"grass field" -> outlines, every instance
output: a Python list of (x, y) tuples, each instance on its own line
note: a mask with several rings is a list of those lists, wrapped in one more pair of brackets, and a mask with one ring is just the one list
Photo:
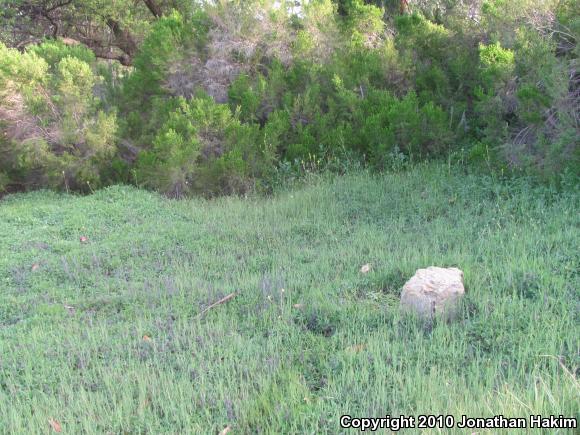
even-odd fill
[[(531, 414), (580, 416), (578, 373), (580, 365), (580, 218), (580, 195), (574, 192), (555, 194), (521, 180), (500, 182), (484, 176), (449, 174), (443, 166), (425, 166), (406, 173), (377, 176), (362, 174), (315, 181), (310, 185), (265, 198), (173, 201), (129, 187), (112, 187), (83, 198), (46, 192), (10, 196), (0, 203), (0, 434), (66, 433), (156, 434), (217, 433), (229, 426), (232, 433), (340, 433), (340, 415), (367, 416), (436, 414), (527, 417)], [(456, 266), (464, 270), (467, 293), (458, 322), (425, 326), (398, 313), (400, 287), (419, 268), (431, 265)], [(204, 312), (208, 306), (235, 291), (237, 296)], [(432, 430), (436, 433), (469, 433), (477, 431)], [(367, 275), (359, 271), (366, 262), (373, 266)]]

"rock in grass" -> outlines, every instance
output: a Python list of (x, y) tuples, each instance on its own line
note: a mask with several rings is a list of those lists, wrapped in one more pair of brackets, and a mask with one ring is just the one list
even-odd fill
[(465, 292), (463, 281), (463, 273), (460, 269), (454, 268), (442, 268), (433, 266), (425, 269), (419, 269), (411, 279), (404, 285), (401, 297), (401, 305), (405, 310), (417, 313), (422, 319), (429, 320), (439, 317), (449, 320), (453, 319), (457, 313), (458, 304)]

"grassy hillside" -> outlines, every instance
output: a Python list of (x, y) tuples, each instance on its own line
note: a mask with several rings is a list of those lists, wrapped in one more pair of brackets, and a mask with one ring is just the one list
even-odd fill
[[(578, 373), (580, 340), (579, 313), (579, 195), (556, 195), (523, 182), (499, 182), (486, 177), (448, 174), (446, 168), (430, 166), (404, 173), (377, 177), (364, 174), (320, 181), (309, 187), (268, 198), (173, 201), (128, 187), (112, 187), (83, 198), (44, 192), (7, 197), (0, 205), (0, 433), (46, 433), (59, 423), (63, 433), (217, 433), (229, 425), (234, 433), (337, 433), (340, 415), (368, 416), (434, 414), (527, 416), (531, 414), (580, 416)], [(459, 322), (425, 327), (398, 313), (399, 290), (416, 269), (430, 265), (457, 266), (464, 270), (467, 294)], [(236, 297), (201, 314), (206, 307), (235, 291)], [(367, 262), (373, 267), (367, 275), (358, 270)]]

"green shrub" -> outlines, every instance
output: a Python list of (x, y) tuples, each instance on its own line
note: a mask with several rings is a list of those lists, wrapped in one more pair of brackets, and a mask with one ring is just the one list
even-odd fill
[(189, 100), (182, 98), (178, 99), (177, 108), (171, 112), (154, 139), (153, 147), (140, 155), (137, 167), (138, 181), (175, 197), (193, 193), (198, 193), (208, 196), (220, 194), (243, 193), (249, 189), (255, 179), (265, 177), (270, 169), (274, 158), (271, 148), (265, 143), (260, 145), (259, 128), (242, 124), (236, 115), (232, 115), (227, 105), (217, 104), (209, 96), (199, 96)]
[(492, 90), (502, 86), (512, 78), (514, 73), (515, 67), (514, 52), (508, 49), (502, 48), (500, 42), (491, 45), (480, 44), (479, 48), (481, 77), (483, 87), (488, 90)]
[(479, 69), (479, 83), (474, 92), (476, 99), (475, 110), (478, 116), (477, 122), (483, 142), (494, 148), (503, 144), (509, 139), (508, 118), (514, 114), (516, 109), (516, 102), (513, 97), (514, 77), (515, 64), (513, 51), (504, 48), (498, 43), (488, 45), (480, 44), (479, 49), (480, 64)]
[(19, 53), (0, 45), (0, 124), (2, 131), (0, 142), (0, 152), (4, 158), (0, 161), (0, 172), (4, 173), (4, 186), (10, 185), (16, 189), (47, 187), (81, 190), (89, 190), (100, 185), (102, 168), (115, 152), (116, 119), (114, 113), (106, 113), (99, 108), (99, 101), (93, 92), (99, 77), (95, 75), (93, 67), (79, 57), (48, 55), (48, 59), (57, 61), (56, 65), (50, 65), (36, 53), (55, 53), (54, 45), (48, 44), (23, 53)]
[(57, 66), (61, 60), (68, 57), (77, 59), (87, 64), (92, 65), (96, 62), (96, 58), (93, 52), (85, 46), (81, 44), (67, 45), (63, 41), (55, 40), (49, 40), (37, 45), (31, 45), (29, 51), (44, 59), (51, 68)]

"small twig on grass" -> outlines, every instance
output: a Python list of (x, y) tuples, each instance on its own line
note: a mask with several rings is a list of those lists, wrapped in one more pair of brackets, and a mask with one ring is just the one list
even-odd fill
[(233, 298), (237, 295), (237, 291), (226, 296), (214, 303), (205, 308), (202, 312), (197, 315), (196, 318), (200, 318), (201, 317), (210, 310), (215, 307), (225, 303), (227, 302)]

